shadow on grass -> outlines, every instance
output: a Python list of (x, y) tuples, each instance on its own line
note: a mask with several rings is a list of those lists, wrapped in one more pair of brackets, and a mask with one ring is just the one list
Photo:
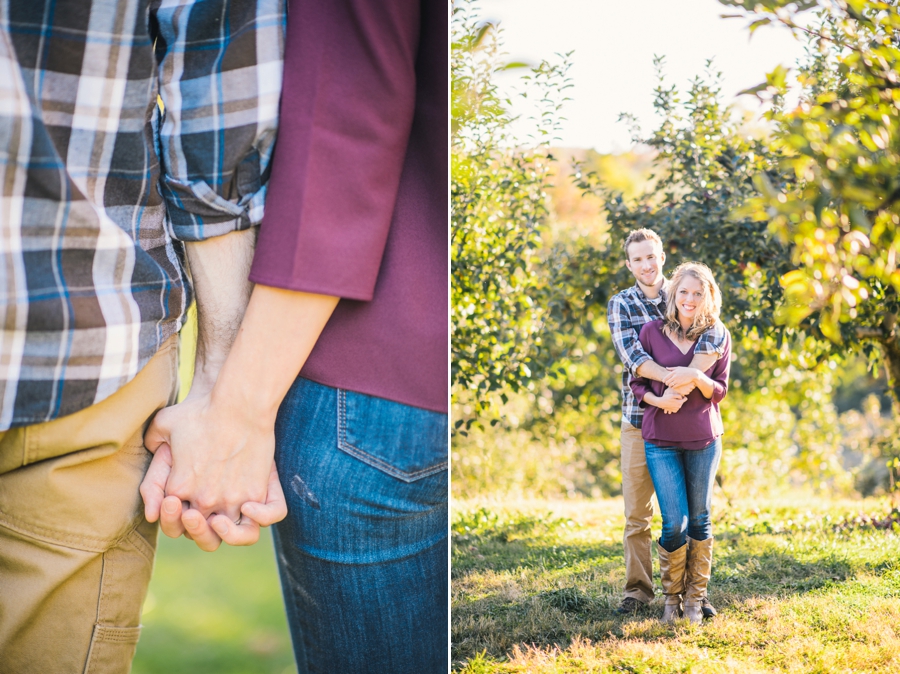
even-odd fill
[(812, 560), (799, 560), (792, 554), (770, 549), (759, 551), (738, 549), (725, 549), (715, 560), (710, 586), (713, 591), (726, 592), (742, 599), (749, 597), (780, 597), (799, 594), (826, 587), (846, 580), (854, 574), (849, 562), (831, 553), (822, 555)]
[(583, 545), (547, 543), (526, 538), (507, 542), (489, 539), (469, 539), (463, 541), (454, 540), (452, 559), (452, 574), (455, 579), (470, 574), (489, 570), (500, 573), (522, 569), (543, 569), (547, 570), (573, 568), (589, 561), (597, 565), (622, 564), (622, 545), (589, 543)]
[[(625, 578), (622, 544), (562, 544), (553, 530), (511, 539), (487, 528), (477, 533), (455, 537), (453, 557), (455, 596), (451, 633), (455, 666), (484, 652), (491, 657), (505, 658), (515, 644), (566, 648), (576, 637), (600, 642), (611, 637), (655, 641), (672, 636), (672, 628), (657, 622), (663, 610), (659, 600), (636, 615), (622, 616), (615, 614)], [(744, 600), (752, 598), (783, 598), (826, 588), (854, 577), (852, 565), (832, 552), (807, 548), (801, 555), (783, 549), (774, 541), (733, 537), (718, 545), (710, 587), (710, 598), (721, 612), (737, 611)]]

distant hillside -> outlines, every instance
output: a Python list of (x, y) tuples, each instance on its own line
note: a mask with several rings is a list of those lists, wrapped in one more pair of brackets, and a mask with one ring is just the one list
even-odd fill
[(551, 232), (559, 234), (564, 231), (570, 234), (595, 238), (598, 244), (605, 240), (606, 224), (600, 199), (592, 195), (584, 196), (574, 183), (573, 177), (576, 161), (584, 173), (594, 171), (606, 185), (622, 193), (626, 199), (636, 198), (648, 184), (654, 154), (648, 151), (617, 154), (601, 154), (592, 149), (576, 148), (552, 148), (550, 152), (557, 160), (551, 186), (547, 190), (549, 197), (551, 213)]

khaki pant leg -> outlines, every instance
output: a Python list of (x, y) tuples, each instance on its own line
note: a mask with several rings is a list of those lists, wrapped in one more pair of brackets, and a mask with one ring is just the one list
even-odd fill
[(621, 430), (621, 460), (625, 517), (626, 521), (623, 540), (626, 571), (625, 597), (632, 597), (644, 602), (650, 602), (654, 596), (653, 586), (651, 521), (653, 516), (652, 497), (654, 493), (654, 487), (647, 467), (641, 431), (624, 420)]
[(140, 615), (150, 578), (156, 543), (157, 527), (146, 522), (138, 488), (151, 458), (142, 441), (145, 425), (154, 412), (172, 401), (177, 382), (177, 343), (173, 337), (133, 380), (106, 400), (70, 416), (0, 434), (0, 670), (6, 674), (100, 674), (129, 672), (140, 631)]

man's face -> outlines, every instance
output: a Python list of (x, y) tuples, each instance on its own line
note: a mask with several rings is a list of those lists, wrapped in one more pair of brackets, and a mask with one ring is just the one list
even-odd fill
[(665, 255), (659, 243), (651, 240), (645, 240), (632, 243), (628, 246), (626, 265), (640, 285), (648, 287), (654, 287), (663, 281), (663, 267), (665, 260)]

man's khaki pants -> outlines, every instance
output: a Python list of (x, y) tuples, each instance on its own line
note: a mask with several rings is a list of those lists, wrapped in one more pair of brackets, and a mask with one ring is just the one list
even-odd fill
[(654, 487), (646, 463), (644, 443), (640, 430), (623, 420), (621, 430), (621, 465), (625, 516), (626, 520), (623, 540), (626, 571), (626, 580), (624, 597), (631, 597), (644, 602), (650, 602), (654, 596), (653, 586), (651, 521), (653, 516), (652, 497), (654, 493)]
[(150, 416), (172, 401), (177, 382), (177, 338), (173, 336), (132, 381), (109, 398), (75, 414), (45, 423), (0, 432), (0, 673), (13, 674), (128, 673), (139, 637), (141, 611), (151, 574), (156, 544), (157, 527), (144, 520), (142, 501), (138, 489), (151, 457), (143, 445), (143, 433)]

